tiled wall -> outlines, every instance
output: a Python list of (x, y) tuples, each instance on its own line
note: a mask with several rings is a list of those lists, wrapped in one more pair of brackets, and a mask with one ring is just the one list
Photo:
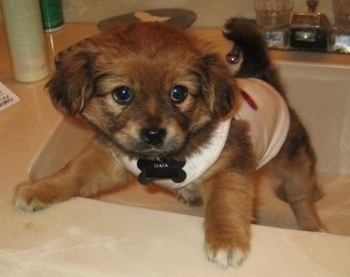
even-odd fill
[[(197, 13), (197, 20), (195, 25), (200, 26), (221, 26), (226, 19), (232, 16), (241, 16), (255, 18), (253, 7), (254, 0), (165, 0), (161, 1), (157, 0), (148, 0), (144, 1), (138, 0), (62, 0), (64, 9), (65, 18), (66, 22), (85, 22), (96, 23), (106, 18), (126, 13), (144, 10), (163, 8), (183, 8), (192, 10)], [(331, 22), (333, 22), (332, 5), (332, 0), (320, 0), (317, 11), (324, 13), (328, 16)], [(294, 11), (307, 11), (306, 0), (294, 0)]]

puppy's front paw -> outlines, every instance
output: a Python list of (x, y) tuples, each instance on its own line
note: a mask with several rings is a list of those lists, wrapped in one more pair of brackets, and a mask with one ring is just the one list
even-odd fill
[(17, 185), (15, 192), (14, 199), (14, 207), (17, 211), (22, 212), (34, 212), (45, 208), (49, 206), (52, 201), (52, 197), (50, 191), (46, 190), (41, 191), (37, 186), (33, 184), (29, 181), (25, 181)]
[(243, 240), (239, 238), (235, 239), (233, 238), (229, 240), (224, 240), (220, 239), (220, 234), (218, 234), (216, 239), (206, 239), (205, 248), (206, 253), (210, 261), (214, 262), (218, 265), (223, 269), (227, 269), (230, 265), (234, 268), (238, 268), (245, 260), (250, 252), (250, 244), (248, 238)]

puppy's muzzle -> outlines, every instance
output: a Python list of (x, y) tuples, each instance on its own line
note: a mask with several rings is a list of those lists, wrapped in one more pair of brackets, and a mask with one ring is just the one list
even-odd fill
[(142, 139), (149, 144), (155, 146), (163, 143), (167, 133), (165, 129), (157, 128), (153, 128), (149, 129), (143, 129), (141, 132)]

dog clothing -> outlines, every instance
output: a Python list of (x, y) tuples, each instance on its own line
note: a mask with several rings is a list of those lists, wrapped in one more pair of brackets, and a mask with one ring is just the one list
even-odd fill
[(250, 78), (248, 79), (237, 79), (238, 86), (241, 90), (241, 97), (242, 95), (241, 105), (238, 109), (237, 113), (235, 113), (234, 118), (247, 121), (249, 122), (250, 131), (249, 130), (257, 161), (257, 169), (262, 167), (278, 154), (286, 138), (289, 129), (290, 121), (288, 106), (281, 95), (269, 84), (259, 79)]
[[(236, 79), (238, 85), (241, 90), (238, 99), (236, 99), (238, 106), (233, 114), (233, 119), (247, 121), (249, 124), (249, 131), (256, 156), (257, 166), (257, 170), (263, 166), (276, 156), (283, 144), (288, 133), (290, 121), (288, 107), (281, 95), (269, 84), (258, 79), (251, 78), (247, 79)], [(153, 181), (158, 185), (171, 190), (178, 190), (197, 180), (213, 165), (220, 155), (225, 145), (231, 124), (232, 117), (219, 123), (212, 136), (210, 142), (203, 147), (200, 152), (195, 154), (187, 159), (183, 169), (186, 173), (186, 179), (182, 182), (175, 182), (170, 179), (158, 179)], [(114, 156), (119, 163), (138, 177), (141, 172), (137, 165), (138, 160), (123, 156), (118, 157), (113, 153)]]

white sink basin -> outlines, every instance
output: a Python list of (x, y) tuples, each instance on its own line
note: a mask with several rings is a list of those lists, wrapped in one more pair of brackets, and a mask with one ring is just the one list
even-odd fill
[[(309, 62), (291, 61), (278, 61), (287, 89), (290, 101), (301, 117), (310, 133), (318, 158), (319, 183), (324, 195), (317, 203), (321, 219), (332, 233), (350, 235), (350, 203), (349, 199), (350, 191), (350, 65), (333, 63), (323, 60), (324, 54), (313, 55), (322, 59), (315, 64), (311, 54), (307, 55)], [(65, 118), (59, 125), (34, 163), (30, 171), (30, 178), (37, 179), (47, 176), (58, 170), (74, 156), (79, 152), (89, 138), (90, 132), (88, 128), (74, 121)], [(94, 197), (95, 198), (104, 201), (167, 211), (202, 216), (202, 207), (189, 207), (177, 201), (175, 195), (154, 185), (144, 186), (133, 182), (130, 186), (108, 192)], [(258, 224), (290, 228), (296, 228), (296, 222), (288, 204), (278, 199), (275, 194), (276, 183), (266, 175), (263, 179), (259, 191), (260, 198), (258, 202), (256, 215)], [(277, 55), (284, 55), (280, 51)]]

